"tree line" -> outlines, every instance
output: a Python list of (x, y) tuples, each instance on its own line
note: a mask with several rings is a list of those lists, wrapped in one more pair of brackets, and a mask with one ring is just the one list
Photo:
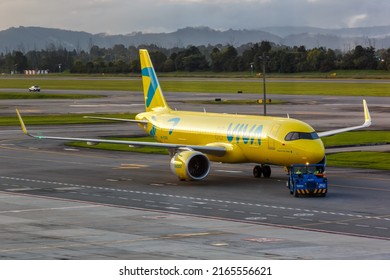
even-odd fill
[(122, 73), (140, 73), (140, 68), (138, 49), (143, 48), (148, 49), (156, 71), (161, 72), (188, 71), (241, 72), (246, 71), (261, 72), (263, 63), (266, 63), (266, 71), (270, 73), (294, 73), (315, 71), (320, 72), (328, 72), (334, 70), (385, 70), (390, 71), (390, 48), (377, 50), (373, 46), (365, 47), (358, 45), (353, 49), (345, 53), (338, 50), (329, 49), (322, 47), (307, 49), (303, 46), (297, 46), (291, 47), (276, 45), (267, 41), (253, 44), (246, 44), (236, 48), (232, 45), (200, 46), (189, 46), (185, 48), (163, 48), (155, 45), (133, 46), (115, 45), (111, 48), (103, 48), (93, 45), (89, 51), (69, 51), (62, 47), (48, 46), (46, 50), (22, 52), (18, 51), (0, 54), (0, 73), (21, 73), (28, 69), (43, 69), (53, 73), (66, 71), (72, 73), (84, 73), (88, 74), (105, 73), (117, 74)]

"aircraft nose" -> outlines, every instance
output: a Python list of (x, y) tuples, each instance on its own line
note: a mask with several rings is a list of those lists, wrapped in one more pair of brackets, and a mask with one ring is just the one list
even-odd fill
[(308, 155), (309, 162), (312, 163), (318, 163), (322, 161), (325, 156), (325, 149), (323, 144), (321, 140), (317, 140), (316, 143), (312, 143), (314, 144), (310, 150), (310, 155)]

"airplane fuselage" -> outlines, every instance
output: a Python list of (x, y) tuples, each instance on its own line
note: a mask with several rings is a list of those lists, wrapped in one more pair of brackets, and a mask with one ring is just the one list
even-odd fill
[[(148, 120), (148, 125), (139, 125), (159, 142), (164, 143), (174, 143), (186, 145), (199, 145), (203, 146), (212, 145), (225, 147), (227, 151), (225, 155), (221, 156), (207, 155), (210, 160), (229, 163), (239, 163), (248, 162), (281, 165), (286, 166), (299, 163), (317, 163), (324, 159), (324, 148), (323, 144), (310, 125), (298, 120), (289, 118), (269, 117), (246, 115), (177, 111), (163, 109), (154, 111), (142, 113), (136, 116), (136, 120)], [(309, 135), (308, 139), (296, 139), (290, 140), (286, 139), (287, 134), (294, 132)]]

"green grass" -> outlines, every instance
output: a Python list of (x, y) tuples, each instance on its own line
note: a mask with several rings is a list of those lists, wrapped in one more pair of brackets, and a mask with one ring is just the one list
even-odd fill
[[(353, 83), (334, 83), (320, 82), (316, 83), (310, 82), (274, 82), (267, 82), (267, 93), (272, 94), (314, 95), (359, 96), (390, 96), (390, 84), (372, 83), (361, 83), (357, 84)], [(162, 88), (166, 91), (175, 92), (196, 92), (219, 93), (236, 93), (241, 90), (244, 93), (262, 93), (262, 83), (259, 83), (251, 81), (204, 81), (200, 82), (196, 81), (162, 81), (161, 84)]]
[(0, 88), (25, 88), (27, 92), (29, 87), (34, 84), (41, 86), (41, 91), (43, 92), (47, 89), (79, 90), (136, 90), (141, 91), (142, 87), (142, 83), (140, 79), (135, 80), (125, 79), (118, 79), (96, 78), (70, 78), (72, 77), (58, 79), (58, 78), (49, 77), (45, 78), (10, 78), (12, 79), (3, 78), (1, 79)]
[[(390, 96), (390, 83), (350, 83), (340, 82), (336, 83), (322, 82), (300, 82), (299, 80), (295, 82), (279, 82), (274, 80), (267, 82), (267, 92), (271, 94), (319, 95), (337, 95), (360, 96)], [(33, 79), (11, 79), (1, 78), (0, 88), (27, 88), (33, 84), (39, 84), (43, 90), (48, 89), (81, 90), (107, 90), (142, 91), (142, 86), (141, 79), (111, 79), (105, 78), (82, 79), (72, 78), (31, 80)], [(262, 93), (262, 83), (260, 79), (254, 79), (229, 81), (218, 79), (193, 81), (185, 80), (159, 80), (164, 91), (169, 92), (187, 92), (224, 93), (236, 93), (241, 90), (244, 93)]]
[[(21, 113), (24, 121), (27, 126), (32, 125), (49, 125), (74, 124), (97, 123), (105, 123), (110, 121), (83, 118), (84, 114), (77, 114), (55, 115), (33, 116), (24, 116), (22, 111)], [(19, 121), (15, 112), (15, 116), (4, 116), (0, 117), (0, 126), (19, 125)], [(91, 115), (100, 117), (121, 118), (130, 119), (134, 119), (136, 114), (92, 114)]]
[(105, 97), (101, 95), (85, 94), (56, 94), (36, 93), (32, 93), (10, 92), (0, 92), (0, 100), (15, 99), (83, 99), (96, 98), (100, 98)]
[[(310, 72), (288, 73), (266, 73), (266, 76), (272, 78), (305, 78), (322, 79), (326, 78), (339, 79), (341, 78), (346, 79), (390, 79), (390, 71), (384, 70), (334, 70), (336, 71), (322, 72)], [(249, 71), (235, 72), (210, 72), (206, 71), (190, 72), (179, 72), (157, 73), (161, 77), (187, 77), (210, 78), (254, 78), (255, 76), (260, 77), (258, 73), (250, 73)], [(336, 76), (333, 74), (336, 73)]]
[[(88, 145), (87, 143), (83, 142), (69, 142), (65, 144), (68, 146), (86, 148), (106, 150), (115, 151), (120, 151), (133, 152), (153, 154), (162, 154), (167, 155), (168, 153), (167, 149), (162, 148), (150, 147), (130, 147), (126, 145), (120, 144), (114, 144), (102, 143), (95, 145)], [(151, 142), (155, 142), (154, 138), (147, 136), (149, 137), (126, 138), (108, 138), (111, 139), (117, 139), (127, 141), (132, 141)]]
[(390, 131), (354, 131), (350, 132), (347, 132), (328, 137), (321, 138), (323, 142), (326, 147), (333, 147), (351, 145), (358, 145), (384, 143), (390, 143)]
[(386, 170), (390, 170), (390, 153), (382, 152), (347, 152), (343, 153), (332, 154), (327, 156), (327, 165), (330, 166), (347, 167), (358, 168), (377, 169)]
[[(255, 98), (251, 100), (228, 100), (222, 99), (221, 101), (209, 100), (200, 100), (184, 101), (184, 103), (199, 104), (204, 104), (223, 105), (247, 105), (260, 104), (259, 101), (259, 99), (255, 99)], [(286, 103), (285, 101), (277, 100), (272, 99), (271, 102), (267, 102), (267, 104), (273, 105), (278, 104), (282, 104)]]
[[(338, 153), (327, 155), (327, 166), (333, 166), (374, 169), (390, 170), (390, 153), (382, 152), (344, 152), (342, 153)], [(332, 147), (354, 145), (379, 144), (390, 144), (390, 131), (354, 131), (352, 132), (347, 132), (328, 137), (321, 138), (326, 147)]]

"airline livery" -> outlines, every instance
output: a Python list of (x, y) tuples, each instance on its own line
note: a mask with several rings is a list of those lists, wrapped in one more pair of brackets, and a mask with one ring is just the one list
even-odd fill
[(145, 112), (138, 114), (134, 120), (125, 119), (90, 117), (101, 119), (120, 121), (135, 122), (158, 142), (146, 142), (62, 137), (33, 135), (28, 132), (20, 114), (16, 111), (24, 133), (34, 138), (59, 140), (84, 141), (90, 144), (107, 143), (123, 144), (133, 146), (143, 146), (162, 147), (168, 149), (171, 157), (170, 165), (172, 172), (182, 180), (202, 180), (210, 173), (210, 161), (228, 163), (242, 163), (249, 162), (259, 164), (254, 167), (253, 172), (255, 177), (270, 177), (271, 173), (270, 165), (289, 166), (293, 164), (311, 164), (325, 161), (325, 152), (321, 137), (371, 126), (371, 119), (365, 99), (363, 103), (365, 120), (362, 125), (317, 133), (311, 126), (301, 121), (291, 118), (287, 118), (264, 116), (226, 114), (172, 110), (168, 105), (165, 99), (147, 50), (140, 50), (140, 55), (145, 107)]

